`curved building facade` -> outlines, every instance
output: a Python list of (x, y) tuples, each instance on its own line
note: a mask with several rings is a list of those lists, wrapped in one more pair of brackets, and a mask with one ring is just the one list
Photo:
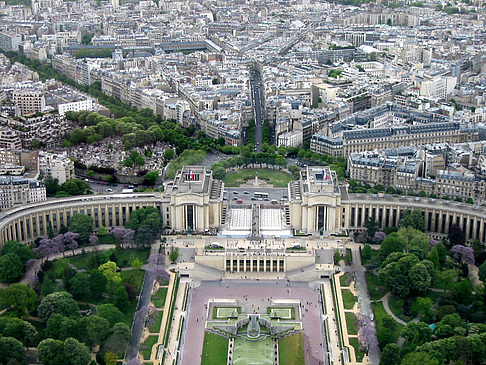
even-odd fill
[[(108, 228), (124, 225), (130, 218), (132, 212), (137, 209), (150, 206), (158, 209), (163, 219), (163, 226), (182, 232), (201, 232), (221, 227), (223, 211), (223, 193), (224, 185), (221, 181), (213, 179), (211, 172), (202, 167), (185, 167), (177, 173), (174, 180), (166, 184), (165, 193), (147, 193), (119, 194), (99, 196), (84, 196), (49, 200), (26, 205), (5, 211), (0, 217), (0, 245), (12, 239), (29, 244), (37, 238), (46, 236), (49, 224), (55, 232), (60, 230), (62, 226), (68, 227), (70, 219), (76, 213), (92, 216), (96, 229), (102, 225)], [(338, 184), (336, 174), (327, 167), (309, 167), (302, 171), (299, 180), (290, 182), (288, 187), (289, 199), (284, 208), (290, 213), (290, 228), (309, 235), (348, 233), (362, 231), (368, 218), (374, 218), (380, 227), (397, 226), (405, 210), (419, 209), (423, 212), (426, 230), (432, 236), (437, 237), (446, 236), (453, 224), (457, 224), (463, 231), (468, 241), (476, 239), (486, 243), (486, 208), (468, 204), (436, 199), (385, 195), (349, 194), (346, 187)]]

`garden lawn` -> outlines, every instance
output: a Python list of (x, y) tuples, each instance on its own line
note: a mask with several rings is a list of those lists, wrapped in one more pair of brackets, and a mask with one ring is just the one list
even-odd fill
[(344, 308), (350, 310), (348, 309), (352, 309), (358, 298), (351, 293), (352, 292), (347, 289), (343, 289), (342, 291), (341, 289), (342, 295)]
[(156, 294), (152, 296), (152, 301), (157, 308), (162, 308), (164, 307), (168, 288), (166, 287), (161, 287), (163, 288), (159, 288)]
[(220, 336), (207, 332), (205, 332), (204, 339), (202, 357), (201, 361), (201, 365), (227, 365), (228, 345), (228, 339), (224, 337)]
[(341, 276), (340, 277), (340, 283), (341, 287), (348, 287), (350, 284), (352, 280), (352, 278), (351, 274), (347, 273), (346, 273)]
[(394, 295), (390, 295), (388, 301), (389, 307), (393, 314), (394, 314), (399, 318), (406, 322), (410, 322), (411, 318), (405, 315), (403, 310), (404, 300)]
[[(378, 331), (381, 327), (383, 318), (388, 315), (387, 314), (385, 310), (382, 302), (375, 302), (371, 304), (373, 305), (372, 306), (375, 317), (375, 321), (377, 326)], [(394, 341), (392, 342), (396, 342), (404, 326), (400, 324), (397, 321), (397, 327), (394, 332)]]
[(151, 326), (149, 328), (150, 333), (159, 333), (163, 316), (163, 311), (158, 311), (156, 317), (154, 324)]
[(278, 348), (279, 354), (279, 361), (280, 365), (305, 365), (304, 350), (304, 343), (302, 333), (297, 333), (279, 340), (279, 344)]
[(226, 186), (235, 187), (239, 186), (247, 181), (247, 180), (252, 179), (258, 174), (258, 178), (266, 181), (271, 184), (275, 187), (287, 187), (288, 183), (292, 180), (292, 176), (288, 173), (276, 170), (270, 169), (243, 169), (236, 172), (230, 173), (225, 176), (224, 181)]
[(345, 316), (347, 328), (347, 331), (349, 335), (357, 335), (357, 330), (354, 315), (354, 313), (350, 312), (345, 312)]
[(144, 359), (145, 360), (149, 360), (151, 355), (152, 348), (153, 346), (157, 341), (158, 336), (149, 336), (141, 346), (141, 352)]
[[(140, 260), (144, 264), (147, 262), (150, 251), (149, 247), (140, 250), (138, 249), (116, 249), (115, 251), (117, 259), (117, 266), (121, 268), (130, 267), (132, 261), (136, 258)], [(67, 258), (71, 264), (75, 266), (79, 269), (87, 269), (89, 270), (96, 269), (93, 258), (97, 256), (97, 255), (101, 256), (108, 251), (106, 250), (102, 250), (104, 251), (92, 252), (78, 255)]]
[(355, 351), (356, 359), (357, 362), (362, 362), (365, 352), (361, 351), (360, 352), (359, 346), (360, 348), (359, 342), (357, 338), (351, 338), (350, 337), (349, 342), (353, 347)]
[(365, 273), (366, 277), (367, 285), (371, 301), (372, 300), (378, 300), (384, 296), (386, 292), (386, 289), (382, 286), (381, 285), (378, 276), (372, 274), (374, 273), (366, 271), (368, 272)]

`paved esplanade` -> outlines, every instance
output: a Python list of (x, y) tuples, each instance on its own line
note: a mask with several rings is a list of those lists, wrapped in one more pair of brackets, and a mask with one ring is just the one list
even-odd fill
[(268, 305), (272, 299), (297, 299), (301, 301), (302, 320), (304, 331), (304, 344), (305, 362), (309, 365), (324, 365), (323, 340), (323, 335), (321, 331), (320, 305), (316, 291), (306, 287), (306, 283), (302, 283), (299, 288), (285, 281), (272, 281), (246, 282), (229, 280), (218, 282), (202, 282), (201, 286), (195, 289), (192, 294), (191, 305), (188, 316), (188, 324), (185, 336), (191, 339), (191, 347), (187, 346), (187, 340), (182, 357), (182, 365), (195, 365), (200, 363), (202, 354), (204, 333), (204, 324), (207, 319), (207, 310), (205, 306), (210, 300), (215, 298), (236, 299), (240, 302), (247, 300), (261, 303), (262, 307)]

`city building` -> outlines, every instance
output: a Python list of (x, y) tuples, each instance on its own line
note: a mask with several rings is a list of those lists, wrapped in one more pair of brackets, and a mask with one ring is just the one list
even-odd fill
[(75, 178), (74, 162), (68, 157), (66, 153), (61, 154), (45, 152), (41, 152), (39, 155), (39, 172), (44, 176), (49, 176), (54, 179), (57, 179), (58, 183), (62, 184), (68, 180)]
[(35, 180), (20, 178), (16, 178), (5, 176), (0, 176), (0, 211), (2, 211), (17, 206), (24, 205), (24, 204), (40, 202), (46, 200), (46, 190), (44, 185), (42, 182)]

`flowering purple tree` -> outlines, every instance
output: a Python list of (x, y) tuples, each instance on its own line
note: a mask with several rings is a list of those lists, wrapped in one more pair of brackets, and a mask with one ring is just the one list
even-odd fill
[(360, 350), (368, 350), (372, 346), (378, 346), (378, 343), (376, 333), (376, 329), (370, 317), (366, 315), (357, 314), (355, 317), (358, 325), (358, 339), (360, 343)]
[(121, 239), (122, 244), (126, 244), (132, 248), (134, 247), (135, 242), (134, 238), (135, 234), (134, 230), (130, 229), (126, 229)]
[(154, 280), (160, 280), (164, 279), (168, 280), (170, 276), (166, 270), (164, 266), (165, 266), (165, 256), (162, 254), (151, 254), (148, 259), (148, 272), (150, 276)]
[(95, 234), (90, 234), (88, 241), (90, 246), (94, 246), (95, 247), (95, 251), (97, 251), (97, 246), (99, 239), (97, 235)]
[(56, 243), (55, 244), (59, 246), (61, 250), (58, 252), (62, 252), (63, 254), (63, 256), (65, 256), (64, 251), (65, 247), (64, 246), (64, 236), (63, 234), (59, 234), (52, 238), (52, 240)]
[(454, 258), (456, 262), (460, 262), (473, 265), (475, 264), (475, 260), (473, 248), (461, 245), (455, 245), (451, 248), (451, 252), (454, 254)]
[(158, 313), (155, 307), (153, 306), (148, 306), (147, 315), (146, 319), (145, 324), (147, 327), (150, 327), (155, 324), (157, 317), (157, 313)]
[(123, 248), (123, 244), (127, 244), (131, 246), (133, 246), (134, 242), (134, 232), (132, 229), (128, 229), (123, 227), (114, 227), (111, 231), (111, 232), (115, 238), (119, 241)]
[(372, 239), (373, 244), (374, 243), (381, 244), (386, 237), (387, 236), (384, 232), (380, 231), (377, 231), (374, 235)]
[(33, 250), (37, 253), (37, 255), (44, 259), (45, 258), (48, 260), (50, 256), (58, 253), (63, 252), (63, 245), (53, 239), (45, 238), (39, 242), (39, 246)]
[(76, 240), (78, 239), (79, 235), (78, 233), (71, 232), (67, 232), (63, 235), (63, 239), (64, 243), (68, 249), (72, 250), (73, 256), (74, 254), (74, 248), (75, 250), (78, 246), (78, 242)]

